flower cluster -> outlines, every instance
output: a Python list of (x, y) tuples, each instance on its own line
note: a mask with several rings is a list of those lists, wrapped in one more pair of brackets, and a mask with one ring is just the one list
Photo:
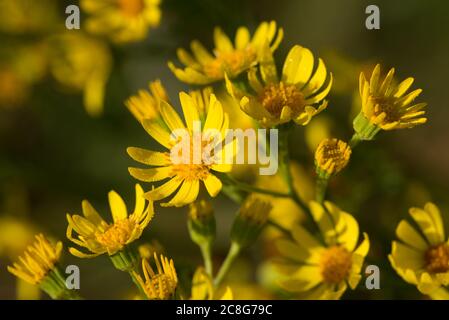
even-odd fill
[[(148, 90), (140, 90), (123, 103), (151, 138), (161, 146), (157, 148), (127, 147), (127, 154), (142, 167), (128, 167), (129, 175), (147, 185), (135, 185), (135, 207), (131, 212), (122, 197), (114, 191), (109, 192), (108, 201), (113, 221), (105, 220), (87, 200), (82, 201), (82, 215), (67, 214), (66, 238), (77, 246), (67, 249), (76, 258), (92, 258), (107, 254), (116, 270), (128, 273), (138, 292), (138, 298), (156, 300), (181, 299), (231, 299), (240, 296), (229, 277), (230, 271), (243, 251), (275, 230), (275, 244), (266, 260), (277, 270), (272, 280), (273, 295), (298, 299), (340, 299), (348, 288), (355, 289), (362, 278), (362, 269), (370, 247), (368, 235), (360, 232), (356, 217), (363, 212), (349, 214), (327, 199), (328, 187), (347, 166), (359, 143), (374, 139), (379, 132), (408, 128), (425, 123), (425, 103), (412, 103), (421, 94), (421, 88), (407, 93), (414, 79), (408, 78), (398, 84), (394, 80), (394, 67), (382, 78), (380, 65), (376, 65), (369, 78), (362, 72), (359, 79), (360, 109), (353, 121), (353, 137), (345, 139), (330, 136), (317, 142), (310, 163), (300, 172), (290, 153), (289, 140), (295, 126), (306, 126), (329, 106), (334, 77), (320, 56), (299, 44), (293, 45), (283, 61), (277, 61), (274, 54), (282, 42), (284, 31), (273, 21), (261, 23), (252, 34), (246, 26), (238, 28), (233, 42), (218, 26), (213, 32), (214, 48), (210, 51), (196, 39), (190, 43), (190, 51), (178, 49), (177, 56), (183, 67), (168, 61), (168, 67), (181, 82), (198, 86), (197, 90), (179, 92), (179, 99), (170, 99), (168, 92), (160, 80), (149, 81)], [(423, 209), (411, 208), (410, 213), (418, 228), (404, 220), (399, 223), (389, 259), (394, 270), (407, 282), (417, 286), (419, 291), (433, 298), (449, 298), (449, 247), (439, 209), (429, 202)], [(98, 38), (80, 33), (64, 33), (47, 40), (51, 50), (50, 72), (61, 84), (84, 91), (84, 103), (91, 114), (98, 114), (103, 104), (105, 86), (112, 63), (109, 47)], [(81, 0), (81, 7), (88, 15), (86, 26), (89, 32), (121, 44), (145, 39), (150, 29), (160, 24), (159, 0)], [(157, 242), (139, 244), (159, 207), (188, 207), (187, 226), (190, 238), (200, 249), (203, 263), (192, 268), (178, 268), (173, 260), (166, 257), (163, 247)], [(9, 270), (14, 275), (41, 288), (53, 298), (80, 298), (66, 289), (59, 267), (63, 243), (52, 244), (41, 234)], [(229, 128), (239, 126), (230, 120), (233, 114), (238, 117), (249, 116), (248, 128), (274, 132), (280, 137), (272, 155), (279, 163), (279, 173), (262, 183), (247, 166), (233, 165), (233, 160), (240, 151), (247, 156), (249, 151), (235, 139), (228, 136)], [(217, 210), (212, 200), (220, 193), (237, 203), (229, 232), (230, 247), (223, 261), (213, 254), (213, 246), (219, 227), (214, 216), (231, 205)], [(21, 79), (0, 68), (0, 102), (15, 100), (8, 96), (1, 96), (2, 88), (8, 85), (15, 87), (9, 91), (21, 91)], [(311, 177), (307, 166), (315, 167), (315, 175)]]

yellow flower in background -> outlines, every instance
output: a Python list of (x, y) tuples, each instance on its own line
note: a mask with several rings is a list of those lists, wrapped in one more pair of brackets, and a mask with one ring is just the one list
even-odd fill
[(148, 260), (144, 259), (142, 261), (142, 267), (144, 278), (134, 271), (133, 273), (146, 295), (148, 299), (155, 300), (168, 300), (174, 297), (178, 283), (178, 279), (173, 260), (160, 255), (160, 261), (157, 255), (158, 254), (154, 253), (154, 262), (156, 266), (156, 271), (152, 268)]
[(81, 0), (80, 3), (82, 9), (90, 15), (86, 23), (87, 29), (94, 34), (105, 35), (109, 36), (112, 40), (119, 43), (128, 42), (133, 42), (143, 40), (147, 37), (149, 30), (159, 25), (161, 17), (161, 11), (159, 7), (160, 0)]
[(318, 176), (322, 177), (327, 178), (338, 173), (345, 168), (349, 161), (352, 152), (351, 149), (347, 143), (341, 140), (334, 138), (330, 139), (326, 139), (321, 142), (317, 148), (315, 152), (315, 163), (316, 169)]
[[(230, 172), (233, 166), (227, 161), (235, 155), (235, 140), (223, 146), (226, 131), (229, 125), (228, 115), (223, 112), (221, 104), (214, 95), (210, 96), (206, 119), (202, 120), (195, 100), (188, 94), (181, 92), (179, 96), (184, 115), (185, 124), (175, 110), (166, 101), (161, 101), (160, 106), (161, 119), (144, 120), (142, 124), (148, 134), (171, 152), (158, 152), (132, 147), (127, 148), (128, 154), (137, 161), (152, 167), (147, 169), (135, 168), (129, 168), (130, 174), (137, 179), (146, 182), (155, 182), (170, 179), (158, 187), (147, 192), (144, 197), (153, 201), (157, 201), (168, 197), (177, 192), (170, 201), (162, 204), (162, 206), (183, 206), (195, 201), (198, 195), (201, 181), (203, 182), (209, 194), (214, 198), (222, 188), (222, 183), (212, 172)], [(202, 147), (209, 144), (213, 147), (221, 142), (223, 148), (208, 161), (204, 161), (203, 151), (191, 146), (196, 140)], [(173, 154), (177, 159), (179, 154), (177, 149), (187, 138), (190, 143), (189, 154), (179, 155), (187, 161), (173, 162)], [(180, 130), (189, 136), (180, 137), (173, 133)], [(210, 130), (215, 130), (218, 135), (211, 137)]]
[(112, 59), (110, 51), (106, 44), (95, 38), (86, 35), (77, 31), (67, 31), (67, 32), (51, 37), (49, 41), (50, 47), (50, 65), (51, 73), (58, 82), (65, 86), (72, 89), (83, 91), (83, 101), (86, 111), (92, 116), (97, 116), (102, 113), (106, 86), (112, 65)]
[(54, 0), (42, 0), (38, 1), (32, 0), (16, 0), (12, 1), (8, 0), (0, 0), (0, 29), (1, 31), (13, 34), (22, 34), (26, 33), (31, 34), (38, 34), (46, 32), (50, 32), (57, 28), (59, 23), (61, 23), (58, 13), (59, 13), (58, 2)]
[(160, 80), (156, 80), (149, 83), (149, 91), (145, 90), (139, 90), (137, 95), (131, 97), (125, 101), (125, 105), (128, 109), (139, 122), (141, 122), (146, 119), (155, 119), (160, 117), (160, 113), (159, 106), (160, 100), (164, 101), (169, 102), (169, 98), (165, 89)]
[(413, 101), (421, 94), (422, 90), (417, 89), (407, 94), (407, 92), (415, 80), (411, 76), (397, 85), (395, 85), (393, 80), (395, 69), (391, 69), (382, 81), (380, 74), (380, 66), (379, 64), (374, 68), (369, 82), (362, 71), (360, 75), (359, 86), (359, 91), (362, 102), (362, 109), (360, 114), (372, 125), (379, 129), (387, 130), (411, 128), (417, 125), (425, 123), (427, 119), (422, 117), (425, 113), (424, 109), (428, 103), (421, 103), (413, 104)]
[(181, 63), (185, 65), (184, 69), (178, 68), (171, 62), (167, 63), (169, 67), (178, 79), (186, 83), (193, 84), (203, 85), (218, 81), (224, 80), (225, 73), (230, 78), (234, 78), (246, 70), (258, 63), (261, 51), (265, 46), (269, 46), (271, 51), (275, 51), (283, 37), (283, 30), (276, 27), (276, 23), (273, 21), (261, 23), (251, 39), (249, 30), (245, 27), (241, 27), (237, 30), (234, 44), (224, 32), (217, 26), (214, 30), (214, 41), (215, 47), (212, 54), (197, 40), (191, 42), (191, 50), (193, 55), (181, 48), (177, 50), (177, 56)]
[(39, 284), (46, 277), (48, 273), (54, 269), (60, 258), (63, 245), (60, 241), (55, 245), (51, 244), (42, 234), (36, 235), (36, 240), (34, 244), (29, 246), (22, 256), (19, 258), (19, 262), (7, 267), (8, 271), (17, 277), (26, 281), (32, 284)]
[(364, 239), (358, 247), (359, 235), (359, 225), (352, 215), (343, 211), (330, 202), (325, 202), (323, 206), (316, 202), (310, 202), (310, 211), (318, 225), (325, 244), (319, 241), (300, 225), (292, 226), (291, 233), (294, 240), (282, 239), (278, 240), (276, 244), (279, 251), (284, 259), (274, 263), (280, 272), (287, 276), (279, 282), (282, 288), (295, 294), (297, 299), (339, 299), (349, 286), (353, 289), (357, 286), (361, 278), (360, 274), (364, 259), (369, 249), (368, 235), (364, 234)]
[(229, 286), (226, 287), (223, 292), (217, 291), (214, 288), (212, 280), (203, 267), (199, 267), (195, 272), (192, 281), (191, 295), (190, 300), (233, 300), (233, 292)]
[(449, 285), (449, 245), (445, 235), (444, 225), (442, 219), (439, 209), (432, 203), (427, 203), (423, 209), (419, 208), (410, 208), (409, 213), (419, 228), (417, 231), (410, 223), (403, 219), (396, 228), (396, 234), (400, 241), (393, 241), (392, 246), (392, 253), (388, 256), (392, 266), (401, 277), (407, 282), (416, 285), (420, 292), (431, 296), (440, 294), (442, 286)]
[[(243, 111), (266, 127), (272, 127), (292, 120), (301, 125), (305, 125), (309, 123), (313, 116), (319, 113), (327, 107), (327, 101), (323, 99), (328, 95), (332, 85), (332, 74), (328, 73), (322, 60), (318, 58), (318, 64), (315, 68), (315, 60), (309, 49), (296, 45), (291, 49), (286, 58), (283, 67), (280, 80), (271, 51), (265, 48), (258, 69), (252, 68), (248, 73), (248, 80), (252, 89), (256, 93), (252, 95), (240, 89), (227, 79), (226, 83), (229, 93), (238, 100)], [(312, 106), (319, 103), (317, 108)], [(256, 72), (260, 72), (260, 79)]]
[[(154, 215), (153, 205), (151, 201), (147, 204), (143, 196), (144, 192), (138, 183), (135, 188), (136, 196), (134, 211), (129, 215), (126, 205), (122, 198), (114, 191), (109, 192), (108, 196), (110, 208), (113, 219), (113, 223), (106, 222), (98, 213), (86, 199), (82, 203), (82, 209), (84, 217), (77, 215), (71, 215), (67, 214), (68, 225), (66, 234), (68, 239), (79, 246), (87, 249), (90, 253), (84, 253), (75, 248), (69, 248), (70, 253), (80, 258), (91, 258), (106, 253), (111, 256), (125, 248), (129, 244), (138, 239)], [(75, 238), (73, 235), (74, 231), (78, 234)]]

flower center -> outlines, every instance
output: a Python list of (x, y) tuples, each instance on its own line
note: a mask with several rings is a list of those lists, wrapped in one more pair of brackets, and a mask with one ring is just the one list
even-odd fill
[(116, 222), (108, 227), (105, 232), (96, 234), (96, 238), (99, 243), (103, 245), (107, 248), (113, 250), (118, 248), (122, 248), (126, 243), (130, 237), (132, 232), (135, 228), (135, 221), (128, 218), (127, 219), (123, 219)]
[(426, 270), (432, 273), (443, 273), (449, 271), (449, 246), (443, 242), (442, 244), (431, 247), (427, 250), (425, 254)]
[(156, 274), (152, 276), (146, 284), (146, 292), (149, 299), (166, 300), (170, 298), (174, 293), (176, 289), (177, 284), (174, 279), (170, 277), (165, 274)]
[(321, 273), (325, 282), (332, 284), (336, 284), (344, 280), (348, 275), (350, 271), (352, 264), (352, 258), (351, 253), (344, 248), (336, 245), (329, 248), (324, 251), (321, 257), (320, 261)]
[[(203, 140), (202, 136), (193, 138), (190, 136), (189, 144), (184, 143), (181, 139), (174, 147), (178, 148), (179, 147), (176, 161), (172, 166), (172, 174), (186, 180), (201, 180), (206, 179), (209, 174), (209, 164), (205, 164), (205, 160), (212, 162), (214, 158), (213, 155), (214, 150), (212, 149), (209, 154), (205, 154), (204, 150), (209, 148), (209, 141)], [(201, 142), (201, 147), (195, 147), (194, 144), (197, 140), (199, 145)], [(187, 155), (190, 158), (185, 159)], [(204, 159), (203, 157), (208, 157), (208, 159)]]
[(293, 113), (293, 117), (301, 113), (304, 109), (305, 104), (303, 95), (297, 88), (295, 85), (290, 84), (285, 84), (281, 82), (277, 84), (270, 84), (264, 88), (262, 92), (259, 97), (259, 99), (263, 106), (268, 112), (274, 116), (279, 117), (282, 111), (283, 107), (287, 106), (291, 109)]
[(377, 116), (385, 112), (386, 116), (384, 120), (385, 123), (389, 123), (399, 121), (401, 117), (401, 115), (399, 111), (400, 109), (395, 106), (393, 100), (388, 98), (389, 97), (370, 97), (370, 99), (375, 107), (374, 108), (374, 112), (375, 116)]
[(227, 73), (228, 76), (232, 78), (237, 76), (241, 72), (250, 66), (252, 62), (256, 60), (256, 55), (255, 50), (250, 47), (240, 50), (235, 50), (231, 52), (218, 52), (216, 59), (204, 65), (204, 71), (206, 75), (212, 78), (220, 79), (224, 77), (224, 73)]
[(118, 0), (118, 3), (119, 7), (123, 14), (132, 17), (134, 17), (138, 15), (143, 11), (145, 4), (144, 5), (144, 0)]

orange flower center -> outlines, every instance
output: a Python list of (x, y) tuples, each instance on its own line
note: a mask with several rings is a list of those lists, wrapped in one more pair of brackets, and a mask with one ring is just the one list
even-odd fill
[(449, 246), (443, 242), (442, 244), (431, 247), (427, 250), (425, 254), (426, 270), (431, 273), (443, 273), (449, 271)]
[(96, 238), (98, 242), (107, 248), (113, 250), (124, 247), (131, 236), (132, 233), (136, 226), (134, 220), (128, 218), (124, 219), (118, 221), (111, 225), (102, 233), (97, 233)]
[(285, 84), (281, 82), (277, 84), (270, 84), (264, 88), (259, 97), (259, 99), (264, 108), (272, 115), (278, 118), (281, 114), (283, 107), (288, 106), (292, 111), (294, 117), (300, 114), (304, 110), (305, 104), (303, 94), (299, 91), (295, 85), (290, 84)]
[[(184, 180), (190, 181), (195, 180), (202, 180), (206, 179), (209, 174), (209, 164), (205, 164), (203, 161), (203, 150), (208, 147), (208, 141), (204, 141), (198, 138), (197, 140), (199, 145), (199, 139), (201, 142), (201, 147), (199, 148), (194, 147), (194, 142), (195, 138), (190, 137), (189, 156), (188, 161), (185, 161), (183, 152), (187, 151), (181, 148), (180, 148), (178, 152), (178, 163), (172, 165), (172, 174), (177, 176)], [(210, 155), (210, 159), (213, 160), (213, 148)], [(182, 141), (177, 143), (183, 143)]]
[(374, 115), (377, 116), (383, 113), (386, 115), (384, 120), (383, 123), (389, 123), (398, 121), (402, 118), (401, 117), (400, 109), (394, 104), (394, 100), (390, 98), (386, 97), (370, 97), (371, 102), (374, 106)]
[(333, 171), (338, 172), (342, 170), (346, 165), (348, 163), (351, 151), (347, 144), (342, 141), (335, 139), (328, 139), (318, 147), (316, 156), (317, 164), (321, 167), (325, 168), (329, 161), (330, 161), (333, 166)]
[(213, 60), (209, 62), (204, 65), (204, 71), (207, 76), (211, 78), (219, 79), (223, 78), (225, 73), (231, 78), (235, 77), (250, 66), (256, 59), (256, 55), (255, 50), (250, 47), (240, 50), (235, 50), (231, 52), (218, 52), (217, 57)]
[(325, 250), (322, 255), (320, 261), (321, 273), (325, 282), (327, 283), (334, 284), (340, 283), (342, 281), (347, 277), (350, 271), (352, 264), (352, 257), (351, 253), (341, 246), (335, 245)]
[(123, 14), (132, 17), (134, 17), (140, 14), (143, 10), (145, 6), (144, 0), (118, 0), (118, 3), (119, 7)]

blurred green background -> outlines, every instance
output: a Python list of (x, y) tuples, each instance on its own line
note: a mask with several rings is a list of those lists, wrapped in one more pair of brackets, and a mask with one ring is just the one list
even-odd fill
[[(114, 65), (106, 87), (104, 114), (99, 117), (91, 117), (85, 112), (81, 94), (67, 89), (47, 75), (32, 85), (26, 100), (13, 107), (0, 107), (0, 224), (13, 218), (25, 223), (37, 232), (44, 232), (64, 241), (65, 247), (66, 213), (80, 213), (82, 199), (89, 199), (104, 216), (108, 218), (107, 192), (113, 188), (132, 206), (135, 180), (128, 174), (127, 167), (135, 164), (126, 154), (127, 146), (154, 147), (154, 143), (124, 106), (123, 101), (152, 80), (160, 78), (176, 103), (178, 91), (190, 89), (173, 77), (166, 64), (168, 60), (176, 60), (175, 54), (178, 47), (188, 47), (190, 40), (198, 39), (211, 49), (213, 26), (221, 26), (231, 37), (239, 25), (248, 26), (252, 32), (261, 21), (274, 20), (285, 30), (285, 37), (275, 56), (280, 65), (292, 45), (301, 44), (322, 58), (335, 76), (335, 85), (330, 97), (330, 107), (316, 119), (325, 119), (334, 135), (347, 140), (352, 134), (351, 117), (354, 90), (358, 90), (358, 73), (378, 61), (384, 68), (395, 67), (400, 78), (415, 76), (414, 87), (424, 89), (420, 100), (428, 102), (428, 124), (416, 128), (381, 134), (375, 142), (361, 144), (355, 151), (349, 167), (330, 185), (329, 198), (344, 209), (354, 214), (363, 230), (370, 235), (372, 246), (367, 262), (377, 264), (381, 270), (381, 290), (368, 291), (361, 286), (354, 292), (347, 292), (346, 298), (397, 299), (422, 297), (415, 288), (404, 283), (391, 268), (387, 259), (397, 222), (406, 217), (409, 206), (421, 206), (430, 199), (441, 207), (445, 219), (449, 222), (449, 150), (447, 142), (449, 138), (449, 91), (447, 87), (449, 71), (449, 2), (413, 0), (404, 1), (318, 0), (291, 1), (249, 0), (234, 1), (202, 0), (163, 0), (161, 24), (142, 42), (119, 46), (110, 44)], [(163, 209), (156, 205), (157, 214), (144, 235), (145, 240), (157, 239), (180, 266), (201, 262), (199, 251), (189, 240), (185, 224), (186, 209)], [(65, 254), (64, 264), (75, 264), (81, 267), (81, 294), (87, 298), (125, 298), (129, 292), (128, 276), (115, 271), (106, 256), (86, 261)], [(219, 234), (215, 249), (217, 262), (225, 255), (228, 244), (228, 232), (236, 206), (221, 194), (215, 202)], [(3, 53), (27, 44), (32, 44), (51, 33), (53, 29), (15, 33), (2, 27), (0, 31), (0, 66), (8, 65)], [(16, 280), (5, 270), (14, 250), (0, 234), (0, 299), (14, 299), (16, 295)], [(293, 155), (313, 177), (313, 156), (304, 139), (305, 128), (296, 128)], [(262, 257), (259, 244), (237, 264), (242, 282), (256, 277), (255, 267)], [(379, 5), (381, 15), (381, 30), (365, 29), (365, 7), (370, 4)], [(65, 7), (74, 1), (57, 1), (54, 9), (55, 22), (63, 24)]]

